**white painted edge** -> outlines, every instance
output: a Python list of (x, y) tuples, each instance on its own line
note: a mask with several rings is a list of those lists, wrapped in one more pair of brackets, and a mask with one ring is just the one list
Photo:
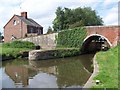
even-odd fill
[(89, 38), (93, 36), (100, 36), (104, 38), (108, 43), (110, 46), (111, 48), (113, 46), (109, 40), (105, 37), (103, 35), (97, 34), (92, 34), (88, 36), (82, 41), (84, 42)]

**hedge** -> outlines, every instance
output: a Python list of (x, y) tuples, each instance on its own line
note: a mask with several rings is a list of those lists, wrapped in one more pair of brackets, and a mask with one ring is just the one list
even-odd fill
[(3, 47), (8, 48), (27, 48), (34, 49), (35, 47), (35, 46), (32, 42), (24, 41), (14, 41), (9, 43), (5, 43), (1, 46)]
[(70, 47), (77, 48), (81, 48), (83, 41), (87, 35), (85, 28), (81, 27), (77, 28), (71, 29), (61, 31), (60, 33), (59, 31), (57, 38), (56, 36), (57, 47), (61, 47), (72, 48)]

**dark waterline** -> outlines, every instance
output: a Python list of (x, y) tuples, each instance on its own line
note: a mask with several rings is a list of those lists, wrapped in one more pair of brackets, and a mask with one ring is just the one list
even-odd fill
[(2, 62), (2, 67), (0, 67), (0, 72), (2, 72), (2, 88), (62, 88), (75, 87), (73, 88), (79, 87), (83, 87), (84, 85), (87, 81), (91, 75), (93, 70), (92, 63), (92, 59), (93, 61), (94, 54), (88, 54), (86, 55), (82, 55), (74, 57), (65, 58), (46, 60), (37, 61), (19, 60), (18, 59), (14, 60), (6, 61)]

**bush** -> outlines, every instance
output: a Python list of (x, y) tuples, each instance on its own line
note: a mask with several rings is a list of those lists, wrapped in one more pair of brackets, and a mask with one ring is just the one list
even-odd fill
[(73, 47), (77, 48), (81, 48), (83, 41), (85, 38), (87, 34), (86, 35), (86, 30), (84, 28), (78, 27), (80, 28), (75, 28), (70, 30), (66, 30), (59, 32), (57, 37), (56, 38), (57, 43), (57, 47), (65, 47), (69, 48)]
[(53, 54), (54, 57), (59, 57), (57, 58), (62, 57), (64, 58), (65, 57), (76, 56), (80, 54), (80, 49), (78, 48), (63, 48), (54, 50), (52, 51), (55, 51)]
[(14, 41), (10, 43), (5, 43), (4, 42), (3, 47), (8, 48), (27, 48), (34, 49), (35, 47), (35, 46), (32, 42), (24, 41)]

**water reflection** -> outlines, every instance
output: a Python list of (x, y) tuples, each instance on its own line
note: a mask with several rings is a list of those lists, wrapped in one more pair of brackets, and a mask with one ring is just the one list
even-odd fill
[(19, 60), (7, 61), (3, 62), (3, 70), (2, 74), (4, 74), (3, 78), (5, 75), (9, 77), (7, 77), (6, 81), (4, 79), (3, 88), (9, 88), (8, 85), (4, 85), (7, 82), (11, 82), (15, 84), (11, 85), (11, 87), (19, 87), (36, 88), (61, 88), (65, 87), (80, 86), (80, 87), (84, 86), (85, 82), (87, 81), (90, 76), (92, 72), (92, 67), (91, 67), (93, 55), (82, 55), (80, 56), (67, 58), (63, 59), (64, 58), (58, 59), (49, 60), (35, 61)]

